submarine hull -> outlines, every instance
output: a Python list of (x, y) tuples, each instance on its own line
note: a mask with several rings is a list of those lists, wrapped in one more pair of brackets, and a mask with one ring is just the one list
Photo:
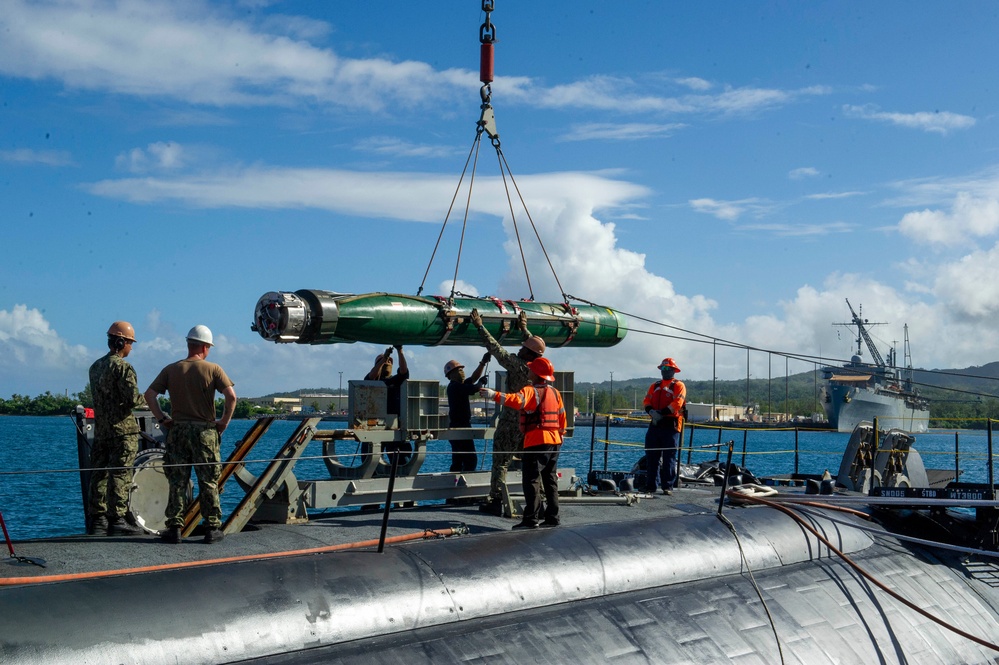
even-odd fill
[(322, 344), (363, 342), (391, 345), (398, 344), (422, 346), (453, 345), (480, 346), (481, 336), (468, 317), (472, 309), (477, 309), (482, 317), (484, 327), (501, 343), (518, 344), (523, 340), (516, 328), (516, 321), (521, 310), (527, 314), (530, 333), (542, 337), (549, 346), (609, 347), (619, 343), (628, 332), (624, 315), (609, 308), (599, 306), (476, 298), (449, 299), (386, 293), (347, 294), (318, 290), (300, 290), (293, 292), (270, 292), (263, 295), (255, 306), (253, 329), (266, 340), (277, 343)]
[[(879, 594), (788, 517), (774, 510), (752, 508), (727, 512), (739, 539), (711, 512), (673, 518), (610, 522), (527, 532), (505, 532), (387, 547), (384, 553), (357, 551), (268, 558), (237, 563), (218, 562), (191, 568), (0, 588), (0, 660), (9, 665), (143, 662), (200, 664), (252, 661), (256, 663), (423, 662), (725, 662), (738, 656), (749, 662), (786, 662), (818, 662), (816, 655), (835, 653), (837, 662), (993, 662), (990, 650), (949, 633), (893, 599)], [(942, 555), (916, 556), (888, 536), (873, 538), (850, 525), (817, 513), (810, 521), (839, 548), (918, 605), (974, 634), (999, 639), (999, 619), (988, 582), (965, 575), (958, 565), (939, 565)]]

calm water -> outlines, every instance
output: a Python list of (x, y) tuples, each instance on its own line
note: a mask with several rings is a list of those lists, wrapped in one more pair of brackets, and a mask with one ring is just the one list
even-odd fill
[[(0, 509), (13, 540), (78, 534), (84, 531), (83, 504), (81, 498), (74, 419), (70, 417), (36, 417), (0, 416)], [(793, 431), (750, 431), (745, 436), (746, 453), (744, 465), (759, 476), (794, 472), (795, 435)], [(645, 429), (625, 427), (610, 428), (608, 438), (602, 422), (596, 426), (592, 469), (604, 468), (605, 454), (609, 470), (629, 470), (641, 456)], [(828, 468), (835, 476), (849, 434), (801, 431), (798, 436), (799, 472), (819, 473)], [(958, 433), (961, 458), (962, 481), (984, 483), (987, 477), (985, 432), (962, 431)], [(955, 431), (936, 431), (918, 436), (916, 444), (927, 467), (954, 469)], [(561, 467), (575, 467), (577, 475), (584, 479), (591, 466), (591, 427), (582, 426), (565, 442), (560, 460)], [(248, 469), (257, 475), (263, 471), (267, 459), (275, 454), (299, 424), (293, 421), (276, 421), (252, 453)], [(309, 447), (294, 471), (299, 480), (329, 478), (321, 458), (322, 446), (318, 441)], [(695, 429), (693, 462), (715, 458), (719, 435), (716, 430)], [(422, 473), (445, 472), (451, 463), (448, 442), (431, 442)], [(234, 420), (222, 440), (222, 456), (226, 457), (253, 422)], [(721, 431), (721, 441), (734, 440), (735, 463), (743, 464), (743, 431)], [(227, 514), (235, 507), (243, 493), (235, 483), (222, 494), (223, 510)], [(343, 428), (347, 423), (322, 422), (322, 429)], [(687, 462), (686, 450), (681, 458)]]

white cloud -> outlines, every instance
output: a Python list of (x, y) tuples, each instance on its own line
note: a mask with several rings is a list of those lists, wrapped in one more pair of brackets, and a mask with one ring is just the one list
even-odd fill
[(588, 123), (576, 125), (567, 133), (559, 138), (563, 141), (605, 140), (639, 140), (670, 137), (679, 129), (688, 126), (682, 123), (668, 123), (664, 124), (644, 123)]
[[(4, 386), (19, 386), (18, 390), (33, 396), (47, 390), (77, 392), (82, 390), (87, 381), (86, 374), (94, 355), (82, 346), (70, 344), (53, 329), (41, 311), (19, 303), (9, 310), (0, 310), (0, 375)], [(10, 395), (0, 395), (5, 398)]]
[(816, 236), (850, 232), (854, 230), (855, 226), (844, 222), (834, 222), (826, 224), (806, 223), (796, 223), (745, 224), (739, 227), (746, 231), (762, 231), (776, 236), (787, 237)]
[(149, 171), (176, 170), (186, 166), (185, 149), (175, 142), (157, 142), (149, 144), (146, 148), (135, 148), (125, 153), (120, 153), (116, 158), (115, 163), (118, 168), (136, 173), (143, 173)]
[[(287, 169), (258, 167), (176, 178), (132, 178), (103, 181), (87, 186), (96, 195), (139, 203), (174, 201), (197, 207), (294, 208), (318, 208), (367, 218), (382, 217), (410, 221), (439, 222), (444, 211), (441, 202), (450, 200), (454, 193), (455, 177), (432, 174), (388, 172), (357, 172), (327, 169)], [(621, 205), (646, 193), (646, 188), (600, 174), (567, 172), (517, 178), (525, 198), (544, 204), (552, 197), (561, 199), (568, 192), (586, 191), (586, 199), (597, 198), (608, 206)], [(500, 216), (508, 213), (503, 182), (500, 177), (480, 177), (476, 179), (476, 195), (471, 202), (474, 211)]]
[(326, 34), (325, 25), (315, 21), (269, 19), (263, 29), (216, 6), (188, 0), (168, 3), (152, 3), (135, 0), (108, 3), (68, 0), (51, 4), (9, 0), (0, 12), (5, 38), (0, 43), (0, 74), (31, 79), (55, 79), (71, 89), (98, 90), (148, 98), (173, 98), (204, 105), (287, 105), (301, 100), (379, 111), (390, 102), (411, 107), (430, 94), (448, 98), (453, 92), (476, 88), (476, 74), (465, 70), (435, 71), (425, 63), (348, 59), (303, 40)]
[(999, 230), (999, 200), (992, 198), (976, 198), (967, 193), (961, 192), (955, 197), (949, 212), (940, 210), (926, 210), (911, 212), (904, 215), (898, 226), (903, 234), (921, 243), (954, 246), (962, 244), (973, 238), (980, 238), (993, 235)]
[(856, 191), (848, 191), (846, 192), (832, 192), (812, 194), (803, 197), (808, 200), (820, 200), (837, 199), (855, 197), (864, 195), (864, 192)]
[(689, 77), (685, 78), (681, 78), (675, 79), (675, 83), (693, 90), (704, 91), (711, 89), (713, 86), (710, 82), (698, 77)]
[(447, 296), (451, 294), (452, 284), (456, 294), (461, 294), (464, 296), (478, 297), (480, 293), (477, 287), (461, 279), (454, 281), (450, 280), (442, 281), (438, 286), (438, 290), (435, 294)]
[(858, 106), (852, 105), (844, 105), (843, 109), (845, 116), (886, 122), (898, 126), (937, 133), (945, 135), (951, 131), (971, 128), (977, 121), (972, 117), (945, 111), (906, 113), (879, 111), (877, 106), (873, 105)]
[(788, 177), (793, 180), (798, 180), (810, 177), (815, 177), (819, 175), (819, 171), (813, 167), (802, 167), (791, 170), (788, 174)]
[(0, 150), (0, 161), (12, 163), (29, 164), (39, 164), (49, 166), (63, 166), (70, 165), (72, 161), (71, 155), (65, 151), (39, 150), (28, 149), (22, 148), (23, 149), (5, 150)]
[[(0, 8), (0, 27), (6, 28), (0, 46), (0, 74), (37, 80), (52, 79), (71, 89), (102, 91), (142, 98), (174, 100), (205, 106), (288, 106), (311, 104), (371, 112), (418, 108), (465, 98), (479, 88), (477, 72), (461, 68), (439, 70), (425, 62), (393, 60), (389, 57), (347, 58), (324, 44), (336, 33), (323, 21), (291, 16), (268, 16), (255, 21), (223, 5), (191, 0), (157, 3), (127, 0), (111, 3), (77, 0), (44, 3), (10, 0)], [(830, 94), (829, 88), (818, 86), (789, 90), (728, 86), (711, 95), (712, 83), (697, 77), (666, 79), (656, 73), (637, 79), (602, 75), (547, 87), (526, 76), (499, 76), (492, 86), (506, 101), (544, 108), (600, 109), (625, 114), (745, 114), (780, 107), (810, 96)], [(204, 115), (197, 122), (215, 124), (225, 121)], [(660, 90), (664, 84), (679, 88), (678, 94)], [(660, 135), (668, 125), (660, 125), (653, 135)]]
[(961, 320), (984, 322), (994, 329), (999, 323), (999, 281), (995, 278), (999, 271), (999, 244), (986, 251), (975, 251), (954, 262), (942, 265), (938, 270), (933, 290), (940, 302), (956, 317)]
[(744, 214), (748, 212), (759, 212), (769, 207), (764, 205), (757, 198), (751, 198), (733, 201), (725, 201), (708, 198), (692, 199), (688, 203), (693, 210), (713, 216), (726, 221), (735, 221)]
[(390, 156), (397, 159), (412, 157), (429, 158), (437, 158), (452, 157), (460, 152), (451, 146), (439, 145), (416, 144), (398, 138), (383, 136), (374, 136), (358, 141), (354, 147), (358, 151)]

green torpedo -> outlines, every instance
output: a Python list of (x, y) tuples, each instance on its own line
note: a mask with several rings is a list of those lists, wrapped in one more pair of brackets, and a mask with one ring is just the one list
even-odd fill
[(347, 294), (328, 291), (303, 289), (293, 292), (268, 292), (257, 301), (252, 328), (266, 340), (277, 343), (322, 344), (363, 342), (388, 345), (457, 346), (480, 346), (481, 338), (468, 317), (473, 308), (479, 311), (486, 329), (501, 343), (512, 345), (519, 344), (522, 338), (516, 331), (516, 321), (521, 310), (526, 313), (530, 332), (543, 338), (549, 346), (608, 347), (619, 343), (627, 333), (625, 317), (620, 313), (603, 306), (504, 300), (488, 297), (450, 299), (439, 296), (424, 297), (389, 293)]

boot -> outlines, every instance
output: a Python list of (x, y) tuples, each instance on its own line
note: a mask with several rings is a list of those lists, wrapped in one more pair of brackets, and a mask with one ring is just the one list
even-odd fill
[(160, 537), (163, 542), (174, 544), (178, 544), (182, 542), (181, 533), (181, 528), (178, 526), (167, 527), (167, 528), (160, 532)]
[(97, 536), (101, 536), (105, 535), (108, 529), (108, 520), (104, 515), (92, 517), (88, 530), (87, 528), (87, 535)]
[(207, 544), (220, 543), (224, 538), (224, 533), (219, 525), (219, 527), (210, 527), (206, 530), (203, 542)]
[(136, 536), (145, 533), (143, 529), (134, 524), (130, 523), (128, 519), (113, 518), (108, 522), (107, 531), (107, 536)]
[(499, 517), (502, 517), (504, 512), (502, 502), (499, 498), (491, 498), (486, 502), (479, 505), (479, 511)]

